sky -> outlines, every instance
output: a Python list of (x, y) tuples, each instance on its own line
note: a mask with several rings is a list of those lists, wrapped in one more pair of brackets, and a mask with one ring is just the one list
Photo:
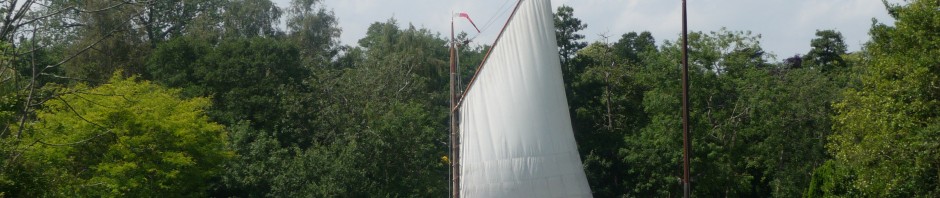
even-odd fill
[[(894, 20), (889, 17), (881, 0), (688, 0), (689, 30), (707, 32), (719, 30), (723, 27), (733, 31), (750, 31), (761, 36), (759, 41), (764, 50), (776, 55), (778, 60), (798, 54), (805, 54), (810, 48), (810, 40), (814, 38), (816, 30), (832, 29), (841, 32), (850, 51), (857, 51), (869, 38), (868, 32), (874, 19), (882, 23), (892, 24)], [(456, 21), (456, 30), (470, 33), (474, 43), (479, 45), (492, 43), (517, 0), (323, 0), (326, 9), (333, 10), (343, 31), (340, 40), (343, 45), (356, 46), (358, 40), (364, 36), (369, 25), (376, 22), (384, 22), (393, 17), (405, 29), (409, 24), (445, 35), (449, 34), (451, 12), (467, 12), (483, 32), (478, 34), (468, 22), (461, 20)], [(586, 42), (616, 42), (622, 34), (633, 31), (650, 31), (659, 45), (664, 40), (677, 41), (681, 32), (681, 0), (552, 0), (552, 7), (567, 5), (574, 9), (574, 16), (589, 26), (580, 33), (586, 36)], [(289, 5), (290, 0), (272, 0), (282, 7)], [(898, 3), (902, 0), (888, 0), (892, 3)]]

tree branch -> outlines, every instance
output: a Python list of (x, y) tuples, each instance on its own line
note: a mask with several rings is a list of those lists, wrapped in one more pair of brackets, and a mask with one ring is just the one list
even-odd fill
[(106, 130), (91, 137), (81, 140), (73, 142), (67, 143), (58, 144), (52, 143), (48, 143), (41, 140), (37, 140), (35, 141), (41, 144), (51, 146), (69, 146), (84, 143), (102, 136), (106, 134), (115, 134), (111, 130), (106, 127), (99, 124), (91, 121), (85, 118), (70, 105), (67, 100), (64, 99), (59, 96), (55, 97), (55, 98), (63, 102), (64, 105), (75, 115), (80, 119), (101, 129)]

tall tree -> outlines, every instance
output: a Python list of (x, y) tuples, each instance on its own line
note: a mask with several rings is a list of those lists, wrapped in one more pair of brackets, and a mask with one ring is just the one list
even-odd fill
[(313, 94), (313, 88), (304, 81), (311, 78), (311, 70), (301, 65), (300, 52), (295, 45), (284, 39), (258, 37), (250, 38), (229, 38), (216, 45), (196, 37), (182, 37), (161, 44), (150, 57), (148, 64), (149, 74), (161, 84), (182, 89), (182, 93), (190, 97), (210, 97), (217, 104), (208, 110), (210, 117), (228, 126), (233, 137), (232, 142), (238, 155), (226, 165), (223, 176), (213, 189), (213, 196), (287, 196), (284, 192), (295, 192), (298, 178), (290, 174), (302, 175), (321, 170), (312, 168), (306, 172), (292, 172), (293, 162), (303, 160), (302, 153), (309, 149), (330, 143), (328, 127), (321, 127), (318, 106), (318, 96)]
[(278, 34), (278, 25), (280, 21), (282, 13), (281, 9), (275, 4), (269, 0), (231, 0), (225, 4), (224, 11), (222, 14), (223, 30), (226, 37), (245, 37), (268, 36), (273, 36)]
[[(89, 83), (97, 84), (106, 82), (114, 71), (121, 70), (129, 74), (138, 74), (143, 71), (139, 66), (143, 63), (143, 59), (149, 51), (149, 45), (147, 40), (135, 26), (130, 19), (142, 14), (135, 10), (131, 4), (102, 0), (91, 0), (80, 3), (68, 2), (64, 6), (75, 6), (84, 10), (97, 10), (111, 8), (109, 12), (79, 12), (74, 15), (81, 26), (74, 27), (77, 37), (75, 44), (68, 46), (65, 51), (70, 54), (81, 54), (63, 66), (67, 76)], [(87, 46), (94, 46), (90, 50), (86, 49)]]
[(330, 103), (321, 110), (330, 126), (326, 128), (340, 135), (337, 141), (341, 145), (338, 150), (352, 150), (363, 153), (373, 153), (377, 155), (351, 156), (358, 160), (349, 165), (368, 176), (350, 184), (362, 184), (370, 187), (365, 190), (358, 188), (346, 188), (346, 196), (445, 196), (447, 167), (439, 159), (446, 154), (446, 134), (446, 97), (447, 74), (446, 67), (448, 54), (445, 39), (425, 29), (419, 29), (413, 26), (400, 27), (393, 18), (385, 22), (372, 23), (365, 37), (359, 41), (364, 51), (362, 62), (357, 67), (345, 69), (333, 83), (322, 88), (330, 94), (323, 98)]
[[(67, 78), (81, 80), (87, 83), (105, 83), (113, 71), (121, 70), (128, 74), (141, 74), (144, 70), (142, 66), (148, 53), (161, 42), (192, 32), (202, 32), (209, 31), (220, 24), (217, 16), (221, 11), (222, 0), (203, 0), (185, 1), (179, 0), (157, 1), (140, 1), (136, 0), (122, 1), (100, 0), (74, 1), (68, 0), (51, 0), (45, 2), (48, 9), (36, 14), (50, 17), (40, 20), (43, 24), (56, 28), (51, 32), (60, 32), (75, 33), (70, 37), (64, 35), (64, 54), (78, 54), (74, 58), (70, 57), (65, 61), (64, 70)], [(40, 35), (49, 35), (60, 36), (55, 33), (44, 33)]]
[(212, 98), (216, 105), (208, 112), (214, 119), (225, 124), (234, 124), (244, 120), (249, 121), (255, 129), (262, 129), (282, 134), (278, 138), (286, 144), (296, 143), (308, 145), (311, 140), (305, 131), (296, 128), (307, 128), (302, 125), (312, 120), (283, 120), (293, 115), (284, 106), (301, 95), (308, 93), (303, 86), (303, 81), (310, 76), (310, 70), (300, 65), (299, 50), (290, 42), (268, 38), (244, 38), (230, 39), (213, 46), (206, 41), (195, 38), (184, 37), (173, 40), (161, 46), (150, 56), (148, 66), (149, 73), (158, 83), (177, 88), (182, 88), (184, 93), (192, 97), (200, 96)]
[(906, 5), (888, 5), (889, 11), (896, 20), (893, 26), (875, 24), (871, 29), (872, 41), (866, 45), (871, 61), (866, 72), (861, 75), (861, 87), (844, 92), (844, 100), (833, 105), (837, 111), (833, 128), (837, 131), (830, 139), (829, 151), (833, 153), (836, 168), (846, 169), (856, 177), (849, 184), (855, 195), (877, 197), (932, 197), (940, 195), (940, 155), (936, 155), (940, 149), (940, 99), (940, 88), (937, 84), (940, 80), (940, 49), (940, 35), (936, 34), (940, 27), (940, 5), (930, 0), (915, 0)]
[(613, 45), (614, 51), (617, 55), (625, 57), (630, 63), (637, 64), (641, 64), (641, 54), (650, 51), (654, 51), (658, 49), (656, 49), (655, 40), (649, 31), (645, 31), (638, 34), (636, 32), (632, 32), (623, 34), (619, 41)]
[[(218, 16), (224, 0), (171, 0), (153, 1), (133, 0), (132, 2), (136, 9), (139, 9), (141, 13), (135, 15), (130, 18), (141, 27), (142, 31), (149, 42), (151, 48), (156, 48), (160, 42), (184, 35), (185, 32), (195, 31), (201, 28), (210, 28), (208, 27), (193, 27), (193, 21), (198, 18)], [(200, 25), (207, 25), (212, 26), (217, 24), (207, 23), (200, 23)]]
[(572, 112), (572, 122), (588, 181), (591, 185), (594, 196), (601, 197), (612, 197), (630, 194), (628, 187), (636, 173), (630, 173), (628, 168), (622, 168), (632, 166), (623, 162), (619, 149), (625, 147), (624, 139), (633, 137), (649, 120), (642, 106), (645, 87), (639, 84), (637, 78), (639, 71), (638, 67), (615, 52), (609, 44), (603, 43), (594, 43), (579, 51), (574, 61), (579, 67), (584, 67), (584, 72), (578, 74), (570, 86), (572, 94), (568, 101)]
[[(559, 47), (559, 54), (561, 58), (564, 73), (573, 73), (569, 62), (579, 50), (587, 46), (587, 42), (579, 41), (585, 38), (585, 36), (577, 33), (579, 31), (587, 28), (587, 24), (583, 24), (581, 20), (574, 17), (574, 10), (571, 6), (563, 5), (557, 8), (554, 18), (556, 40)], [(570, 82), (570, 74), (566, 77), (566, 82)]]
[(300, 47), (303, 60), (305, 65), (312, 66), (325, 66), (338, 52), (337, 46), (338, 42), (337, 40), (341, 31), (337, 24), (337, 20), (332, 11), (328, 11), (322, 4), (321, 0), (292, 0), (288, 9), (287, 28), (291, 39)]
[[(759, 36), (747, 32), (722, 30), (708, 33), (694, 32), (690, 34), (691, 117), (692, 137), (694, 154), (692, 160), (695, 194), (699, 196), (722, 196), (787, 197), (798, 196), (803, 189), (800, 185), (809, 181), (808, 172), (821, 164), (825, 158), (822, 139), (826, 135), (828, 111), (824, 108), (817, 108), (831, 102), (834, 94), (831, 83), (817, 71), (808, 70), (780, 72), (765, 61), (767, 56), (758, 42)], [(641, 88), (645, 87), (641, 107), (650, 121), (636, 125), (642, 127), (636, 133), (625, 133), (623, 145), (618, 153), (627, 168), (623, 184), (626, 196), (668, 196), (681, 190), (676, 180), (680, 173), (681, 139), (677, 132), (681, 127), (678, 114), (680, 93), (678, 85), (680, 45), (667, 40), (658, 53), (642, 56), (645, 63), (634, 76)]]
[[(747, 72), (743, 70), (728, 70), (723, 68), (754, 68), (756, 65), (743, 65), (751, 61), (739, 60), (734, 52), (755, 48), (759, 48), (755, 37), (741, 32), (723, 31), (707, 33), (694, 32), (689, 35), (690, 55), (690, 81), (694, 82), (690, 88), (690, 108), (693, 148), (694, 154), (692, 160), (693, 172), (693, 180), (697, 181), (694, 193), (701, 196), (716, 196), (753, 195), (752, 189), (748, 189), (755, 176), (745, 170), (743, 151), (746, 147), (736, 147), (742, 140), (736, 133), (735, 127), (740, 125), (741, 120), (736, 118), (742, 115), (745, 108), (740, 104), (734, 104), (739, 96), (735, 89), (735, 81)], [(679, 69), (680, 45), (668, 41), (660, 48), (661, 53), (654, 57), (650, 57), (650, 64), (642, 66), (643, 75), (636, 77), (643, 84), (651, 88), (644, 93), (643, 106), (651, 121), (636, 134), (625, 138), (625, 146), (620, 149), (625, 164), (631, 164), (629, 172), (634, 174), (632, 178), (651, 178), (631, 180), (624, 183), (630, 190), (629, 194), (639, 196), (667, 196), (672, 192), (681, 191), (676, 180), (680, 173), (681, 159), (681, 139), (678, 133), (680, 125), (679, 115), (680, 93), (678, 83)]]
[(811, 40), (811, 50), (802, 58), (803, 62), (802, 65), (807, 67), (819, 69), (820, 71), (827, 72), (846, 67), (846, 61), (841, 57), (847, 53), (847, 47), (844, 42), (844, 38), (840, 32), (833, 30), (817, 30), (815, 34), (818, 37)]

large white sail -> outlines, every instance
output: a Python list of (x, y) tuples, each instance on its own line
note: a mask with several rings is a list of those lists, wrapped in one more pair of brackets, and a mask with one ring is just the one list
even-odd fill
[(592, 197), (582, 166), (573, 133), (563, 84), (550, 0), (523, 0), (495, 44), (460, 104), (460, 197)]

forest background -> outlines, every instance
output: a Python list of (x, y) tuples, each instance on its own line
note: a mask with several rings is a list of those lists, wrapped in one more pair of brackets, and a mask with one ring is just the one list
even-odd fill
[[(338, 43), (341, 32), (334, 14), (321, 0), (294, 0), (284, 9), (267, 0), (122, 0), (0, 0), (0, 197), (136, 197), (145, 196), (194, 197), (443, 197), (447, 195), (448, 73), (448, 36), (391, 19), (373, 23), (355, 47)], [(940, 197), (940, 35), (940, 0), (913, 0), (898, 4), (885, 3), (894, 24), (872, 22), (869, 41), (858, 51), (848, 51), (840, 31), (818, 30), (814, 39), (804, 42), (812, 47), (807, 53), (777, 59), (762, 49), (758, 33), (724, 29), (690, 32), (691, 106), (693, 142), (693, 194), (705, 197)], [(590, 186), (596, 197), (678, 197), (681, 144), (679, 66), (680, 46), (673, 40), (656, 41), (649, 32), (628, 32), (610, 41), (587, 43), (579, 32), (585, 28), (570, 6), (558, 6), (554, 18), (567, 97), (575, 134)], [(467, 83), (489, 45), (460, 47), (460, 78)], [(458, 43), (468, 39), (468, 34), (460, 33)]]

